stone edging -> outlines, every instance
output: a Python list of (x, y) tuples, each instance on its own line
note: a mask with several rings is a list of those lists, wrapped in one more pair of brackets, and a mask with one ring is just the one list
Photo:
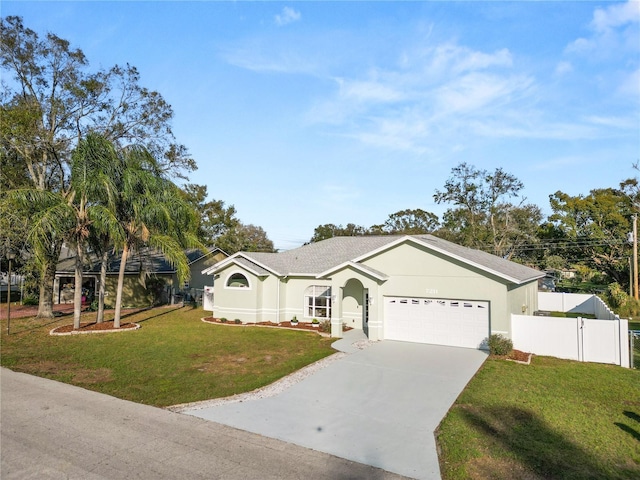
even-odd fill
[(57, 327), (51, 330), (49, 334), (53, 336), (65, 336), (72, 335), (89, 334), (112, 333), (117, 333), (130, 331), (134, 331), (140, 328), (140, 324), (134, 323), (135, 327), (131, 328), (119, 329), (92, 330), (84, 331), (74, 330), (70, 332), (55, 332), (56, 329), (61, 327)]
[(316, 333), (321, 336), (326, 337), (330, 337), (331, 335), (327, 333), (319, 331), (319, 329), (312, 330), (308, 329), (295, 328), (291, 327), (282, 327), (273, 325), (269, 325), (251, 324), (252, 323), (244, 324), (245, 323), (238, 324), (231, 322), (222, 323), (218, 322), (213, 322), (206, 320), (206, 316), (200, 319), (205, 323), (223, 326), (238, 327), (252, 327), (269, 328), (273, 328), (289, 330)]

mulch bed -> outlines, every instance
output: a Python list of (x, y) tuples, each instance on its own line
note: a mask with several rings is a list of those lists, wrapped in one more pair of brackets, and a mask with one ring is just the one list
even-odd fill
[(523, 352), (519, 350), (513, 349), (508, 355), (500, 356), (494, 356), (497, 358), (513, 361), (520, 363), (529, 364), (531, 359), (532, 353)]
[[(268, 321), (244, 324), (242, 323), (238, 324), (233, 321), (235, 320), (227, 320), (226, 322), (222, 322), (219, 318), (207, 317), (202, 319), (204, 322), (213, 323), (231, 326), (254, 326), (252, 325), (262, 326), (284, 328), (299, 330), (305, 330), (323, 333), (320, 329), (320, 327), (313, 327), (311, 323), (307, 322), (299, 322), (295, 325), (290, 322), (283, 322), (277, 323)], [(343, 331), (347, 331), (353, 329), (350, 327), (345, 327)]]
[(79, 329), (74, 329), (72, 325), (66, 325), (56, 328), (51, 331), (51, 334), (57, 334), (79, 332), (103, 332), (127, 330), (139, 328), (139, 325), (135, 323), (121, 323), (120, 328), (114, 328), (114, 321), (105, 321), (101, 323), (90, 322), (82, 323), (81, 324)]

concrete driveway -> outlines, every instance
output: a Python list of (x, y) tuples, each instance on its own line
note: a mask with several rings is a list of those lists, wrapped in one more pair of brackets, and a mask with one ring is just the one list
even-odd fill
[[(185, 410), (188, 414), (376, 467), (416, 479), (440, 479), (440, 473), (434, 437), (434, 431), (452, 404), (488, 356), (485, 352), (470, 349), (388, 341), (383, 341), (345, 356), (274, 397)], [(359, 339), (355, 331), (353, 340)]]

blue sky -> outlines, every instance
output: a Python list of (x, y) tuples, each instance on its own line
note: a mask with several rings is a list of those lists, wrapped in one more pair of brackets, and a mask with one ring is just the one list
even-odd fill
[(1, 15), (22, 15), (25, 25), (43, 34), (49, 30), (83, 50), (94, 68), (130, 63), (140, 69), (142, 85), (159, 91), (175, 110), (174, 131), (179, 141), (187, 146), (200, 167), (190, 181), (208, 186), (210, 196), (236, 206), (240, 220), (262, 226), (279, 249), (289, 249), (309, 240), (315, 227), (324, 223), (369, 225), (383, 223), (389, 214), (408, 208), (420, 208), (441, 215), (447, 206), (433, 204), (434, 191), (442, 188), (453, 167), (462, 162), (490, 170), (500, 167), (522, 180), (526, 199), (549, 213), (548, 195), (560, 190), (571, 195), (586, 194), (593, 188), (615, 187), (624, 179), (637, 176), (631, 165), (640, 159), (640, 1), (626, 2), (366, 2), (205, 2), (58, 2), (2, 1)]

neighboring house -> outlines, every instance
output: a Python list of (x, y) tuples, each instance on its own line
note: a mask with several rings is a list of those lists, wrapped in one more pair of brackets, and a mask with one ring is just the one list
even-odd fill
[[(179, 285), (175, 269), (160, 252), (151, 252), (142, 256), (133, 254), (128, 260), (125, 269), (122, 306), (131, 307), (142, 307), (160, 303), (167, 303), (172, 301), (175, 295), (197, 297), (202, 294), (202, 290), (207, 283), (211, 284), (211, 278), (201, 273), (204, 268), (219, 262), (229, 255), (215, 247), (204, 253), (196, 249), (186, 251), (192, 276), (187, 284)], [(54, 286), (54, 303), (73, 303), (75, 279), (75, 257), (64, 248), (57, 267)], [(88, 304), (97, 296), (100, 273), (100, 262), (95, 256), (91, 256), (83, 271), (83, 295)], [(108, 262), (105, 291), (105, 306), (114, 308), (121, 256), (113, 253)], [(144, 284), (141, 279), (142, 270), (148, 272)]]
[(538, 279), (544, 277), (545, 273), (484, 252), (460, 246), (431, 235), (383, 236), (336, 237), (280, 253), (261, 253), (239, 252), (206, 269), (201, 273), (214, 275), (214, 315), (249, 323), (268, 321), (278, 322), (289, 321), (294, 315), (301, 321), (330, 320), (332, 336), (341, 337), (343, 325), (364, 330), (372, 341), (386, 339), (477, 348), (485, 348), (487, 336), (493, 333), (511, 334), (511, 313), (532, 313), (537, 310)]

